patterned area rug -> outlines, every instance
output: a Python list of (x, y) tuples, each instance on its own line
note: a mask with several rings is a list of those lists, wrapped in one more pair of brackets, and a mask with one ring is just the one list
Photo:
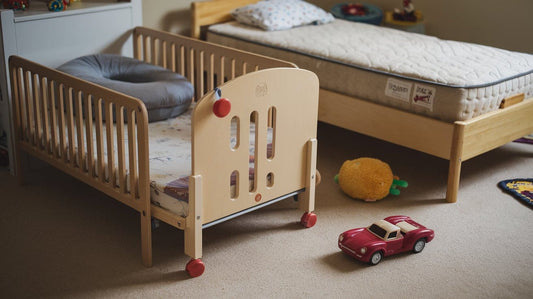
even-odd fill
[(523, 143), (533, 144), (533, 134), (532, 134), (525, 136), (521, 138), (514, 140), (514, 142)]
[(533, 208), (533, 178), (527, 178), (525, 179), (517, 179), (505, 180), (498, 183), (498, 186), (504, 191), (510, 194), (516, 198), (521, 200), (525, 203), (531, 208)]

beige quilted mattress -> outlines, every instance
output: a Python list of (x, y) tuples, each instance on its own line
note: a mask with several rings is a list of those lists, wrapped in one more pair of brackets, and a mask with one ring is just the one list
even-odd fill
[(208, 41), (290, 61), (302, 68), (311, 70), (319, 76), (321, 88), (356, 97), (449, 122), (468, 119), (498, 109), (503, 98), (523, 92), (527, 97), (533, 96), (533, 55), (515, 52), (469, 43), (445, 40), (430, 36), (400, 31), (394, 29), (337, 19), (330, 24), (305, 26), (281, 31), (266, 31), (234, 22), (210, 26), (207, 37)]

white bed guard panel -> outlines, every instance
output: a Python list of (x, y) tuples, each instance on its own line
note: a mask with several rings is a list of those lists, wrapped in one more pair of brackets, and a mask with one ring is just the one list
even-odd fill
[[(256, 71), (227, 82), (220, 87), (221, 96), (231, 101), (231, 113), (223, 118), (214, 116), (212, 105), (216, 99), (215, 92), (208, 93), (195, 107), (192, 118), (192, 149), (195, 154), (192, 158), (192, 177), (201, 176), (206, 188), (202, 189), (203, 197), (209, 200), (209, 207), (204, 206), (203, 223), (208, 223), (221, 218), (264, 203), (268, 199), (281, 197), (304, 188), (314, 194), (314, 177), (316, 165), (312, 167), (309, 149), (310, 141), (316, 139), (318, 99), (318, 77), (312, 72), (294, 68), (278, 68)], [(232, 123), (236, 124), (237, 141), (230, 144)], [(208, 175), (213, 171), (213, 167), (217, 167), (217, 172), (227, 175)], [(235, 186), (230, 188), (229, 180), (235, 180)], [(248, 176), (253, 171), (253, 177)]]
[(213, 42), (293, 62), (301, 68), (313, 70), (319, 76), (321, 88), (356, 97), (449, 122), (469, 119), (498, 109), (503, 99), (523, 92), (526, 98), (533, 96), (533, 55), (508, 51), (491, 47), (468, 43), (438, 39), (434, 37), (366, 24), (337, 19), (331, 23), (315, 26), (304, 26), (281, 31), (266, 31), (234, 22), (213, 25), (208, 28), (207, 40)]

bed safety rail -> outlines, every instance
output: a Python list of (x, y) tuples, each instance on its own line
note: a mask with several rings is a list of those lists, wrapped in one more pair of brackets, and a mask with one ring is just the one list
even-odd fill
[(137, 26), (134, 30), (134, 57), (139, 60), (164, 67), (184, 76), (195, 86), (195, 100), (199, 100), (206, 92), (210, 91), (228, 81), (244, 74), (262, 69), (278, 67), (297, 67), (291, 63), (214, 44), (182, 36)]
[[(90, 185), (140, 212), (142, 221), (150, 221), (148, 150), (148, 142), (139, 142), (147, 139), (147, 129), (148, 121), (146, 108), (140, 100), (88, 82), (43, 66), (17, 56), (11, 56), (9, 61), (12, 86), (12, 103), (15, 134), (17, 173), (20, 179), (22, 167), (20, 157), (23, 151), (35, 156)], [(151, 258), (143, 253), (144, 264), (151, 265)], [(143, 238), (150, 238), (149, 233), (143, 232)], [(143, 240), (143, 244), (149, 244), (150, 240)], [(152, 250), (147, 247), (142, 250)]]

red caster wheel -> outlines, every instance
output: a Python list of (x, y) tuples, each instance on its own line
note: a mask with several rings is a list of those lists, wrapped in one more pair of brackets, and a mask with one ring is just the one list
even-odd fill
[(308, 228), (312, 227), (316, 224), (317, 218), (316, 214), (315, 214), (312, 212), (305, 212), (301, 218), (301, 223), (304, 227)]
[(187, 263), (186, 268), (186, 270), (191, 277), (197, 277), (203, 274), (204, 270), (205, 270), (205, 266), (202, 260), (200, 259), (192, 259)]

